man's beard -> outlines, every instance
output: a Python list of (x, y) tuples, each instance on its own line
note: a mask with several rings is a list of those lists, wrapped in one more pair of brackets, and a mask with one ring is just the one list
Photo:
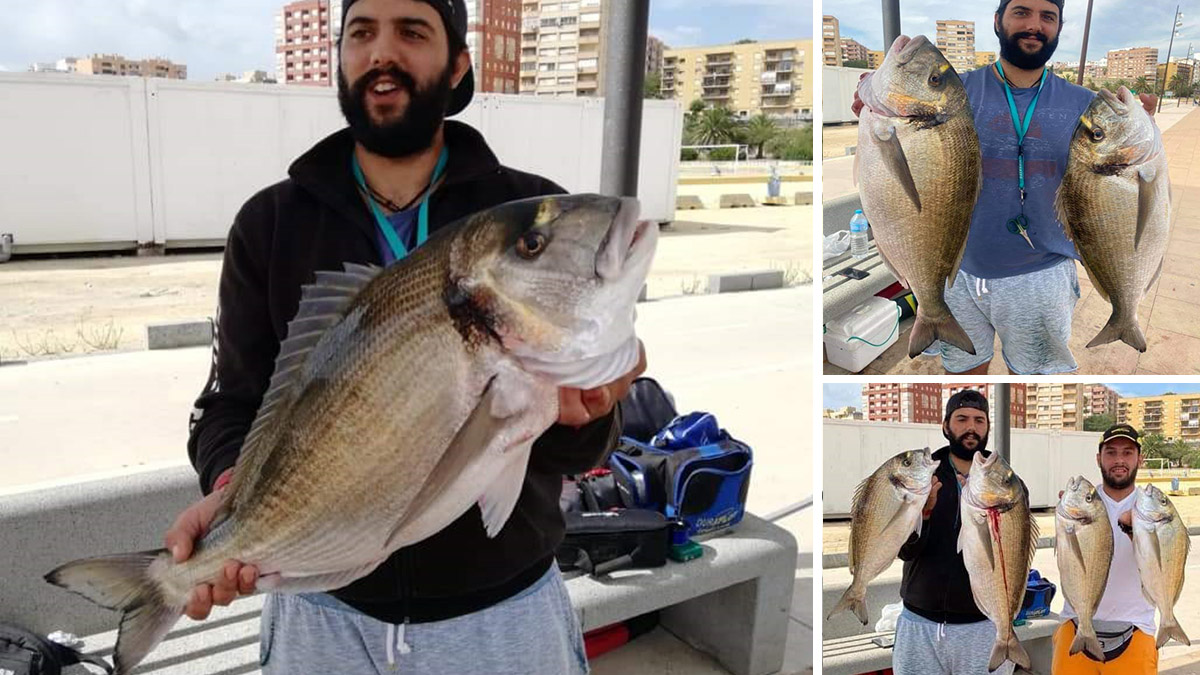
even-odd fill
[[(1059, 35), (1052, 40), (1047, 40), (1045, 33), (1020, 32), (1007, 36), (1000, 30), (996, 32), (1000, 42), (1000, 53), (1002, 58), (1015, 66), (1024, 70), (1034, 70), (1042, 67), (1050, 60), (1058, 45)], [(1023, 38), (1036, 38), (1042, 42), (1042, 48), (1034, 54), (1029, 54), (1022, 49), (1018, 41)]]
[[(973, 432), (967, 432), (957, 437), (948, 432), (943, 429), (943, 435), (949, 442), (949, 447), (952, 454), (957, 457), (964, 460), (972, 460), (976, 452), (985, 450), (988, 439), (987, 435), (980, 437)], [(962, 443), (969, 437), (977, 439), (977, 445), (973, 448), (968, 448)]]
[[(431, 86), (419, 88), (411, 75), (393, 65), (384, 69), (372, 69), (359, 78), (351, 88), (340, 69), (338, 73), (338, 101), (355, 139), (373, 154), (394, 158), (409, 156), (427, 149), (431, 146), (435, 134), (443, 121), (451, 96), (451, 69), (449, 65)], [(369, 89), (377, 80), (385, 75), (389, 76), (408, 93), (408, 104), (398, 118), (382, 123), (374, 122), (368, 113), (366, 99)]]
[(1102, 478), (1104, 485), (1115, 490), (1121, 490), (1133, 485), (1136, 478), (1138, 468), (1136, 465), (1131, 468), (1127, 467), (1128, 471), (1123, 479), (1117, 479), (1111, 475), (1110, 470), (1106, 470), (1101, 467)]

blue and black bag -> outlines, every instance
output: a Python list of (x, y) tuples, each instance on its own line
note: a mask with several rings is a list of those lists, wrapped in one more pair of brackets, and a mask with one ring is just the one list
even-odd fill
[(648, 443), (625, 437), (610, 459), (609, 466), (613, 473), (622, 502), (626, 507), (659, 510), (669, 518), (679, 518), (686, 526), (686, 536), (710, 534), (738, 524), (744, 515), (752, 461), (751, 448), (730, 436), (710, 413), (694, 412), (676, 418), (664, 427)]

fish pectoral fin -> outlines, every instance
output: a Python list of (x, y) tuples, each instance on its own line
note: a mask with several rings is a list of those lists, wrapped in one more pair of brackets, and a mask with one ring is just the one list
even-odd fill
[(1138, 214), (1134, 246), (1135, 252), (1139, 246), (1148, 223), (1154, 215), (1154, 208), (1156, 184), (1159, 177), (1157, 172), (1153, 167), (1145, 166), (1138, 169)]
[(1164, 565), (1162, 555), (1161, 544), (1159, 540), (1159, 534), (1157, 529), (1150, 532), (1150, 536), (1146, 538), (1150, 541), (1154, 561), (1159, 570), (1164, 569)]
[(874, 129), (873, 137), (879, 146), (884, 163), (892, 175), (899, 181), (901, 186), (914, 205), (918, 213), (922, 211), (922, 207), (919, 194), (902, 146), (894, 126), (889, 125)]
[(481, 510), (485, 529), (489, 538), (497, 536), (510, 517), (523, 488), (525, 475), (534, 439), (530, 438), (506, 450), (505, 454), (508, 459), (503, 469), (477, 502)]
[(1086, 574), (1087, 570), (1085, 560), (1077, 534), (1072, 527), (1066, 531), (1065, 535), (1067, 539), (1069, 547), (1076, 558), (1081, 570)]

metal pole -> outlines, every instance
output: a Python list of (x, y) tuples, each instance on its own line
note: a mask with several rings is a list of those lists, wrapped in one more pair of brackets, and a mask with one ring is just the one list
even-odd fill
[(1179, 5), (1177, 5), (1177, 9), (1172, 21), (1171, 34), (1164, 72), (1157, 103), (1157, 111), (1161, 112), (1162, 99), (1165, 94), (1165, 88), (1167, 77), (1169, 70), (1170, 55), (1173, 47), (1173, 39), (1176, 31), (1179, 13)]
[(995, 384), (995, 425), (997, 449), (1003, 459), (1011, 464), (1011, 408), (1010, 385), (1006, 383)]
[(1086, 15), (1078, 75), (1077, 76), (1077, 85), (1082, 86), (1084, 81), (1084, 73), (1086, 69), (1086, 58), (1092, 12), (1093, 0), (1088, 0), (1088, 5)]
[(901, 33), (900, 10), (899, 0), (882, 0), (882, 8), (884, 41), (883, 50), (885, 54), (889, 51), (892, 44)]
[(785, 517), (814, 506), (814, 497), (810, 496), (800, 502), (791, 504), (776, 511), (771, 512), (762, 517), (769, 522), (775, 522)]
[(643, 92), (646, 64), (646, 47), (648, 31), (649, 0), (623, 0), (609, 3), (609, 20), (606, 41), (607, 57), (605, 61), (603, 147), (600, 192), (612, 196), (637, 196), (639, 160), (643, 105)]

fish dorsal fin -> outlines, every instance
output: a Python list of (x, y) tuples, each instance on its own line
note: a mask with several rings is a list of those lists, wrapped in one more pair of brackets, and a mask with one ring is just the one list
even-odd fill
[(1028, 514), (1029, 539), (1027, 547), (1026, 565), (1031, 565), (1036, 552), (1038, 539), (1040, 533), (1036, 518), (1032, 511), (1028, 507), (1028, 493), (1027, 490), (1024, 498), (1026, 510)]
[(301, 300), (295, 317), (288, 325), (287, 337), (280, 345), (274, 371), (253, 423), (244, 441), (228, 494), (236, 494), (240, 477), (257, 475), (257, 465), (264, 460), (275, 434), (283, 426), (270, 424), (272, 420), (290, 401), (303, 366), (312, 350), (329, 329), (341, 322), (351, 302), (383, 269), (377, 266), (345, 263), (345, 272), (317, 271), (315, 283), (303, 286)]

